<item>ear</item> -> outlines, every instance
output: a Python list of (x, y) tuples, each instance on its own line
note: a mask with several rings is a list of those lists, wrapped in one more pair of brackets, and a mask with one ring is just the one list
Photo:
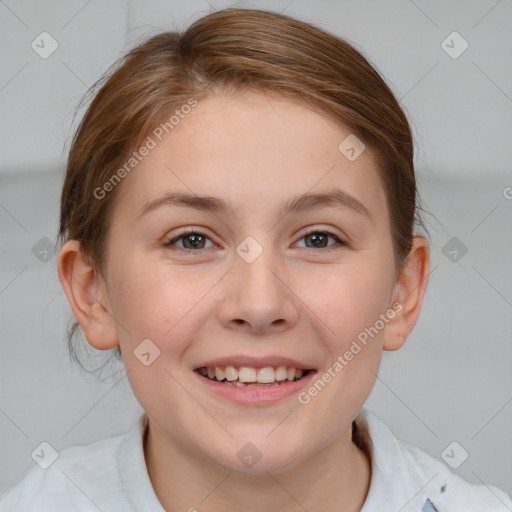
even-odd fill
[(110, 306), (103, 278), (84, 260), (79, 241), (71, 240), (64, 244), (60, 252), (58, 263), (58, 276), (74, 314), (81, 326), (90, 345), (99, 350), (105, 350), (113, 348), (119, 345), (115, 321), (110, 312)]
[(387, 324), (384, 335), (383, 349), (391, 351), (399, 349), (415, 325), (419, 315), (427, 285), (430, 268), (430, 251), (428, 242), (422, 235), (414, 236), (411, 249), (398, 277), (393, 297), (393, 309), (396, 314)]

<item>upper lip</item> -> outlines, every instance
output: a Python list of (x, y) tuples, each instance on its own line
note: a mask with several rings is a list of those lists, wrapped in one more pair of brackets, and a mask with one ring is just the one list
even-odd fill
[(203, 367), (207, 368), (231, 366), (238, 367), (238, 368), (242, 366), (254, 368), (276, 367), (280, 366), (291, 367), (298, 369), (307, 370), (315, 369), (312, 366), (289, 358), (278, 356), (255, 357), (246, 355), (239, 355), (235, 356), (231, 356), (223, 357), (206, 361), (195, 368), (196, 370)]

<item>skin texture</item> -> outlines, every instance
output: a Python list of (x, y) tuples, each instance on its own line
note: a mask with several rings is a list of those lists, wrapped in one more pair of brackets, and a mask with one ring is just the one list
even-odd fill
[[(396, 278), (385, 193), (369, 149), (350, 162), (337, 148), (351, 132), (306, 107), (282, 98), (248, 92), (205, 99), (124, 179), (112, 220), (104, 275), (95, 274), (82, 257), (76, 240), (65, 243), (59, 257), (59, 278), (90, 345), (105, 350), (120, 345), (132, 389), (149, 417), (149, 433), (145, 448), (146, 461), (155, 492), (166, 510), (246, 510), (298, 510), (298, 503), (309, 511), (357, 511), (362, 506), (370, 484), (369, 459), (351, 442), (351, 424), (374, 385), (382, 351), (399, 349), (417, 321), (427, 282), (430, 252), (425, 238), (416, 236), (408, 260)], [(243, 354), (258, 357), (275, 355), (298, 360), (322, 374), (348, 349), (358, 334), (374, 324), (397, 301), (402, 309), (306, 406), (298, 402), (297, 394), (267, 406), (240, 405), (206, 390), (193, 370), (210, 359)], [(279, 210), (291, 196), (312, 192), (329, 192), (336, 187), (358, 198), (368, 210), (369, 218), (347, 207), (330, 206), (284, 215)], [(140, 216), (143, 206), (170, 191), (214, 196), (228, 201), (232, 209), (227, 215), (167, 204)], [(160, 356), (147, 367), (134, 354), (134, 349), (148, 337), (160, 349)], [(236, 247), (250, 235), (264, 251), (250, 264), (237, 254)], [(244, 466), (236, 454), (247, 442), (252, 442), (263, 456), (251, 469)], [(206, 238), (196, 250), (189, 237), (178, 239), (171, 248), (164, 245), (189, 227)], [(327, 245), (315, 246), (309, 233), (333, 233), (348, 245), (329, 237)]]

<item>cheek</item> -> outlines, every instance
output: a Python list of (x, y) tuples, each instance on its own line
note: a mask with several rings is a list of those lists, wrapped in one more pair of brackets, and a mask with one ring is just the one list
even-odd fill
[[(118, 322), (118, 332), (123, 359), (134, 394), (145, 409), (155, 415), (165, 416), (171, 408), (186, 418), (190, 400), (188, 396), (177, 383), (182, 370), (183, 355), (199, 336), (199, 332), (211, 313), (211, 303), (207, 299), (208, 292), (216, 282), (211, 274), (207, 276), (182, 266), (175, 266), (146, 262), (142, 265), (134, 258), (116, 267), (115, 273), (112, 278), (116, 318)], [(154, 393), (155, 389), (168, 389), (167, 393)], [(149, 353), (146, 366), (142, 354)]]
[[(347, 417), (355, 416), (373, 388), (382, 353), (382, 337), (386, 324), (381, 320), (381, 315), (387, 313), (391, 294), (391, 276), (388, 280), (383, 276), (390, 276), (385, 265), (361, 261), (361, 264), (341, 265), (335, 268), (331, 267), (320, 291), (304, 293), (304, 301), (315, 314), (310, 316), (321, 336), (326, 355), (323, 367), (310, 387), (299, 398), (306, 408), (310, 406), (314, 408), (315, 417), (327, 418), (324, 424), (326, 438), (334, 438)], [(308, 275), (300, 288), (305, 292), (308, 288), (308, 283), (318, 283), (320, 275)], [(378, 328), (374, 330), (376, 322)]]
[(121, 327), (117, 326), (121, 346), (132, 350), (145, 339), (151, 339), (165, 355), (171, 353), (176, 355), (184, 351), (211, 313), (211, 304), (208, 300), (208, 295), (219, 279), (215, 272), (179, 265), (171, 265), (164, 262), (149, 261), (146, 257), (144, 262), (134, 256), (117, 266), (115, 272), (112, 276), (114, 305), (113, 312)]
[[(299, 287), (299, 295), (308, 309), (315, 313), (317, 325), (323, 334), (323, 338), (332, 359), (345, 352), (358, 337), (364, 340), (364, 333), (379, 320), (381, 314), (385, 314), (389, 306), (392, 288), (391, 270), (380, 262), (361, 259), (351, 264), (331, 266), (327, 273), (321, 267), (314, 273), (305, 274)], [(379, 321), (379, 333), (368, 339), (377, 340), (373, 345), (377, 345), (383, 330)]]

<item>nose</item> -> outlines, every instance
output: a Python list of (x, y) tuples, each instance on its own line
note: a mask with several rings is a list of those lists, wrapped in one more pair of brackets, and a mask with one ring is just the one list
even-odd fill
[(292, 291), (291, 275), (289, 270), (272, 255), (270, 251), (265, 251), (253, 262), (249, 263), (236, 254), (233, 269), (224, 281), (223, 296), (219, 310), (219, 318), (224, 327), (247, 333), (261, 334), (282, 332), (295, 326), (298, 320), (300, 307), (300, 300)]

